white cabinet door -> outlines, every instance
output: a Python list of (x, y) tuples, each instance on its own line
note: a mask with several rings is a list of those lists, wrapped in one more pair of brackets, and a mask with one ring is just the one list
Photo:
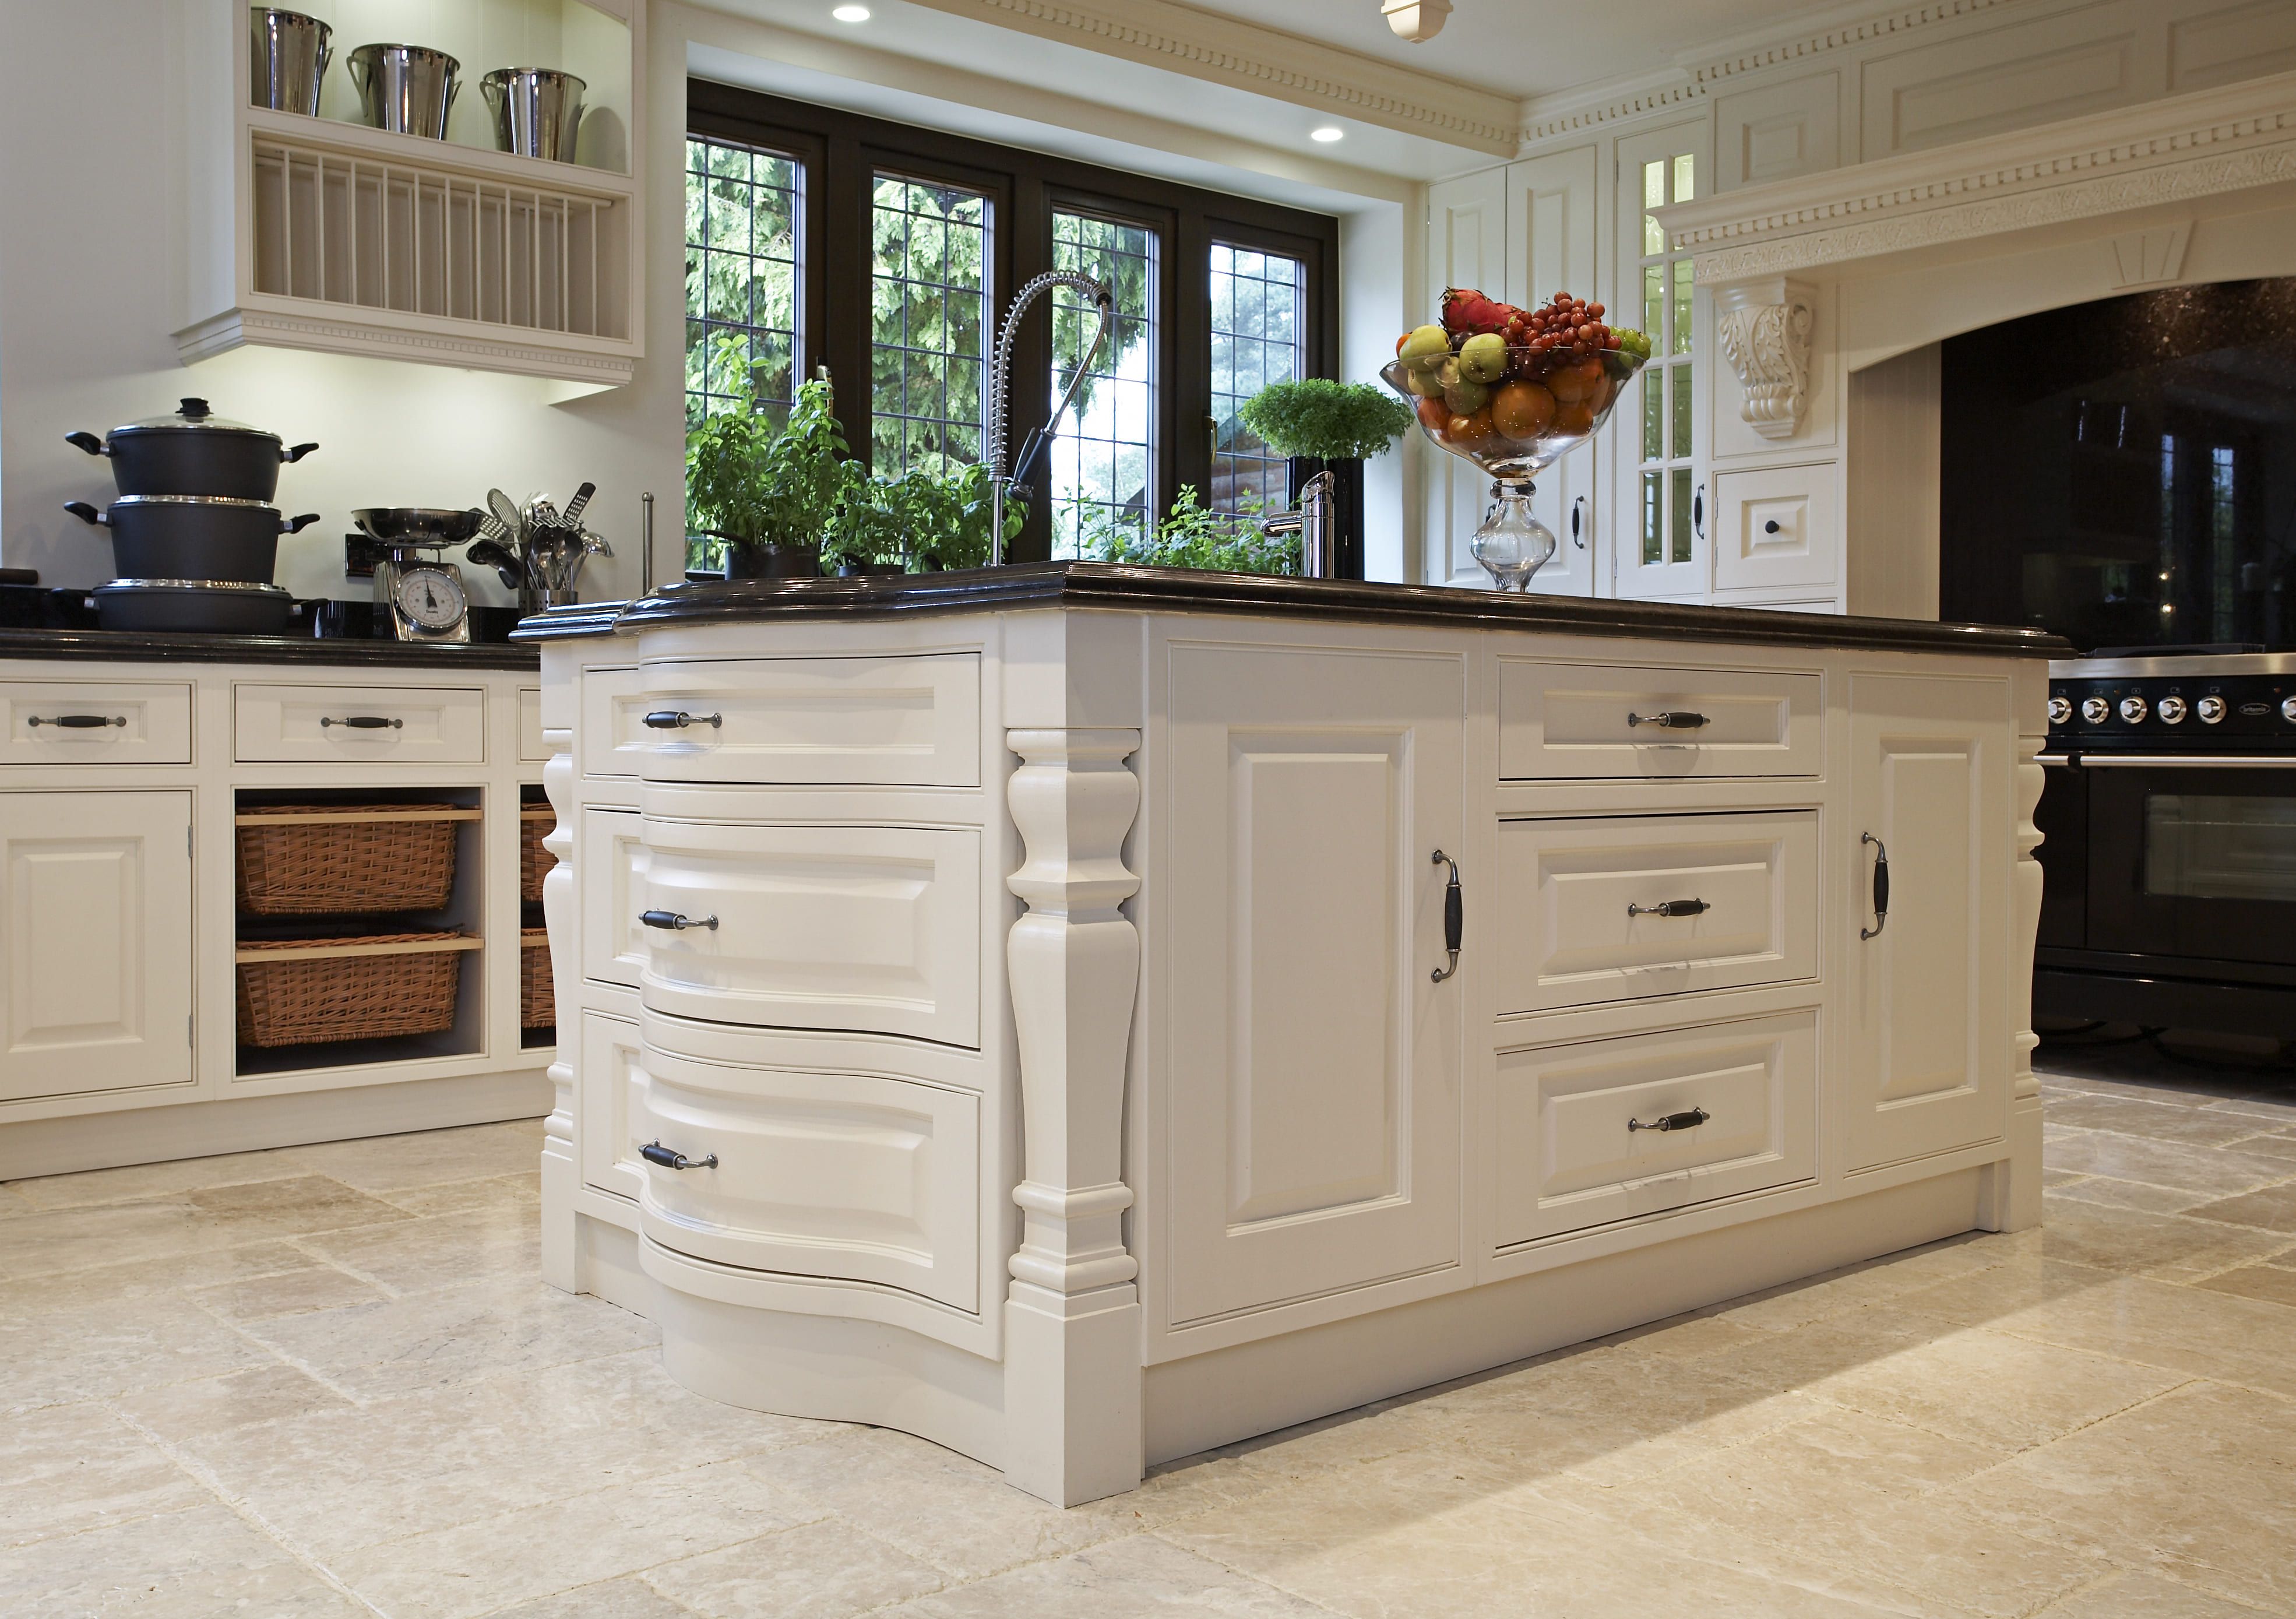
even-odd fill
[[(1161, 1041), (1168, 1086), (1167, 1205), (1173, 1320), (1200, 1320), (1456, 1264), (1459, 1256), (1460, 1108), (1464, 983), (1430, 982), (1444, 961), (1445, 867), (1430, 859), (1435, 850), (1460, 852), (1464, 669), (1457, 657), (1199, 645), (1173, 649), (1165, 797), (1168, 876), (1155, 907), (1167, 1008)], [(1477, 895), (1496, 892), (1488, 874), (1468, 870), (1470, 927)]]
[[(1507, 170), (1495, 168), (1431, 186), (1426, 284), (1430, 320), (1438, 319), (1441, 292), (1448, 287), (1475, 288), (1495, 295), (1506, 283)], [(1426, 470), (1423, 564), (1426, 582), (1488, 588), (1490, 580), (1469, 550), (1472, 535), (1489, 504), (1489, 479), (1464, 460), (1440, 448), (1414, 428), (1413, 435)]]
[[(1506, 300), (1526, 309), (1543, 303), (1561, 290), (1596, 299), (1596, 148), (1589, 145), (1512, 164), (1507, 169)], [(1558, 537), (1559, 551), (1530, 578), (1532, 591), (1579, 596), (1595, 595), (1600, 443), (1596, 441), (1562, 459), (1538, 478), (1534, 512)]]
[(631, 1122), (632, 1091), (642, 1081), (643, 1051), (638, 1025), (633, 1021), (585, 1009), (581, 1015), (578, 1110), (579, 1157), (585, 1182), (594, 1188), (636, 1201), (642, 1194), (646, 1172)]
[(191, 1083), (192, 968), (191, 794), (179, 792), (18, 793), (0, 796), (0, 1100)]
[(1700, 121), (1620, 139), (1617, 148), (1617, 285), (1607, 313), (1614, 324), (1646, 330), (1653, 344), (1653, 357), (1618, 405), (1604, 434), (1612, 455), (1615, 522), (1609, 524), (1616, 596), (1638, 599), (1703, 596), (1710, 588), (1710, 492), (1704, 484), (1710, 448), (1696, 441), (1709, 347), (1703, 328), (1711, 300), (1693, 290), (1692, 254), (1674, 251), (1651, 210), (1706, 194), (1708, 127)]
[[(1846, 936), (1848, 1166), (1853, 1170), (1925, 1155), (1997, 1138), (2005, 1131), (2011, 1069), (2008, 958), (2014, 824), (2009, 682), (2003, 680), (1856, 675), (1851, 681), (1851, 815), (1833, 854), (1847, 867), (1849, 904), (1834, 918)], [(1877, 915), (1877, 865), (1887, 850), (1886, 916)]]

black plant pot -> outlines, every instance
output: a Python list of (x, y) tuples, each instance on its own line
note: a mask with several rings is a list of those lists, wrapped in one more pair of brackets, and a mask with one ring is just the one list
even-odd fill
[(1296, 507), (1307, 481), (1318, 473), (1327, 471), (1332, 474), (1337, 520), (1333, 577), (1358, 580), (1365, 578), (1364, 478), (1363, 461), (1358, 458), (1323, 458), (1300, 456), (1288, 460), (1286, 487), (1287, 505)]
[(838, 577), (846, 578), (887, 576), (898, 576), (906, 573), (907, 570), (902, 563), (865, 562), (840, 558), (836, 570)]
[(804, 547), (775, 545), (755, 546), (729, 541), (726, 552), (725, 578), (728, 579), (819, 577), (820, 571), (820, 553), (817, 546)]

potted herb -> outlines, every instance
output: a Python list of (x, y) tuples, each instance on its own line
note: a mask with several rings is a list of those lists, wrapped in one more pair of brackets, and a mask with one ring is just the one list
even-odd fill
[(747, 366), (736, 365), (744, 378), (736, 408), (709, 415), (688, 432), (688, 500), (704, 531), (725, 541), (727, 578), (807, 576), (818, 572), (820, 547), (836, 510), (847, 448), (832, 409), (832, 395), (825, 369), (800, 387), (784, 424), (777, 428), (756, 400)]
[(848, 460), (840, 464), (832, 512), (824, 531), (823, 550), (840, 575), (896, 574), (906, 571), (906, 559), (926, 479), (914, 473), (895, 480), (870, 475), (859, 462)]
[(1182, 485), (1167, 515), (1148, 533), (1096, 513), (1086, 517), (1080, 528), (1080, 551), (1101, 560), (1144, 565), (1268, 575), (1297, 575), (1300, 563), (1300, 540), (1297, 535), (1272, 537), (1261, 531), (1259, 500), (1247, 496), (1236, 515), (1205, 509), (1193, 485)]
[(1271, 384), (1240, 407), (1242, 423), (1278, 454), (1288, 458), (1287, 497), (1295, 503), (1308, 479), (1323, 470), (1332, 472), (1339, 506), (1338, 576), (1357, 579), (1364, 578), (1363, 459), (1384, 452), (1411, 424), (1409, 407), (1388, 391), (1365, 384), (1312, 378)]
[[(912, 544), (921, 568), (926, 570), (979, 568), (988, 565), (992, 558), (991, 535), (992, 508), (988, 468), (971, 464), (931, 479), (922, 491), (914, 514), (918, 525)], [(1026, 522), (1027, 502), (1020, 489), (1008, 490), (1004, 516), (1004, 541), (1008, 547), (1019, 536)]]

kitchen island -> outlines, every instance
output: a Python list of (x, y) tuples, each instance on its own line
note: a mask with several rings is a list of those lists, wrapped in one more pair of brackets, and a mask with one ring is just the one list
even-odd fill
[(2041, 876), (2034, 858), (2049, 636), (1925, 623), (1053, 563), (909, 579), (712, 583), (537, 619), (555, 867), (545, 886), (562, 1025), (544, 1161), (545, 1277), (646, 1313), (680, 1382), (734, 1404), (901, 1427), (982, 1459), (1040, 1497), (1070, 1505), (1132, 1488), (1148, 1465), (1923, 1241), (2039, 1220), (2040, 1119), (2027, 1006)]

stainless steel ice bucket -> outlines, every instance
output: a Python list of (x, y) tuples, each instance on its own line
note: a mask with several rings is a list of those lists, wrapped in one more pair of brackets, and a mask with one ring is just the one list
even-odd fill
[(573, 161), (586, 87), (585, 80), (566, 72), (545, 69), (505, 68), (488, 72), (481, 81), (481, 91), (492, 110), (497, 149), (521, 155), (560, 161)]
[(445, 53), (417, 45), (377, 43), (360, 45), (348, 55), (348, 70), (359, 95), (365, 121), (379, 128), (442, 139), (446, 136), (448, 112), (459, 86), (459, 62)]
[(250, 6), (250, 104), (312, 117), (317, 113), (324, 73), (331, 56), (331, 27), (322, 20), (286, 9)]

